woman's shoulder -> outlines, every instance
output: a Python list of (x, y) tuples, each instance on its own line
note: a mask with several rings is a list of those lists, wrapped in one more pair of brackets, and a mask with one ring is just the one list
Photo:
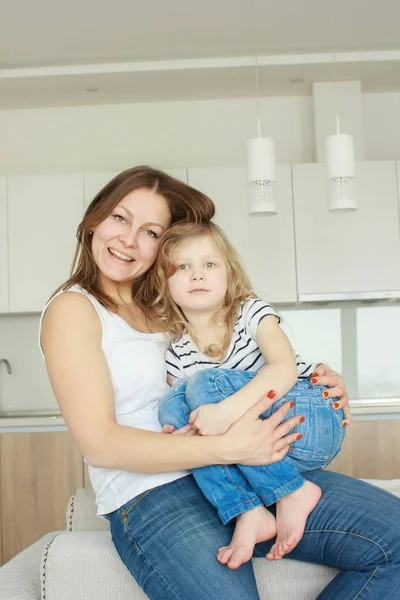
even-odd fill
[(78, 343), (82, 347), (88, 347), (93, 343), (97, 344), (101, 342), (102, 330), (101, 323), (97, 315), (94, 307), (86, 295), (69, 291), (65, 291), (52, 299), (48, 305), (42, 317), (39, 329), (39, 345), (42, 352), (49, 348), (60, 347), (66, 351)]
[(43, 315), (43, 322), (49, 318), (54, 321), (63, 320), (81, 321), (83, 319), (92, 319), (98, 321), (95, 308), (88, 295), (88, 294), (77, 289), (70, 289), (61, 292), (51, 299), (46, 308)]

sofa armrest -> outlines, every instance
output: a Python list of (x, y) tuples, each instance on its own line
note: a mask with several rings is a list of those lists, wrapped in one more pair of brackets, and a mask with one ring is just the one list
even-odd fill
[(67, 531), (102, 531), (110, 529), (108, 520), (99, 518), (96, 514), (95, 495), (91, 488), (78, 488), (74, 493), (69, 500), (66, 512), (66, 527)]
[(48, 534), (27, 548), (0, 568), (0, 600), (40, 600), (41, 596), (41, 574), (40, 569), (42, 553), (54, 539), (58, 534), (58, 532), (53, 532)]
[(48, 549), (42, 556), (43, 588), (43, 600), (92, 600), (108, 600), (116, 598), (120, 600), (149, 600), (137, 584), (119, 557), (111, 539), (110, 531), (67, 531), (59, 534)]

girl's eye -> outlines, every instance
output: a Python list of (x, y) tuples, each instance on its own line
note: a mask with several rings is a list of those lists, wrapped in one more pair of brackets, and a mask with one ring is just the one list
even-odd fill
[(188, 265), (184, 264), (182, 264), (178, 266), (178, 269), (184, 271), (182, 270), (186, 270), (188, 267)]
[(216, 266), (216, 263), (211, 262), (207, 262), (205, 266), (208, 268), (211, 268)]
[(121, 215), (117, 214), (114, 214), (113, 216), (116, 221), (120, 223), (126, 223), (126, 219)]

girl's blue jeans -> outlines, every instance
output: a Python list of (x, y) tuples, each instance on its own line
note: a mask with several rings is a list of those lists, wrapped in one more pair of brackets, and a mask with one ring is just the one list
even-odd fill
[[(326, 400), (322, 398), (323, 387), (310, 384), (309, 380), (299, 380), (283, 398), (275, 402), (260, 418), (267, 418), (285, 402), (293, 401), (294, 405), (284, 420), (296, 415), (303, 415), (306, 419), (293, 430), (302, 434), (302, 438), (294, 443), (286, 456), (280, 461), (271, 465), (253, 467), (238, 465), (217, 465), (198, 468), (192, 471), (194, 478), (205, 496), (217, 510), (224, 525), (242, 513), (260, 505), (270, 506), (284, 496), (301, 487), (304, 482), (303, 473), (324, 467), (331, 462), (340, 451), (344, 437), (345, 430), (342, 426), (343, 410), (333, 410), (332, 405), (334, 399)], [(161, 401), (159, 408), (159, 418), (162, 425), (170, 424), (177, 428), (182, 427), (188, 423), (190, 412), (202, 405), (218, 403), (240, 389), (257, 374), (246, 371), (223, 369), (207, 369), (197, 373), (190, 378), (177, 381)]]

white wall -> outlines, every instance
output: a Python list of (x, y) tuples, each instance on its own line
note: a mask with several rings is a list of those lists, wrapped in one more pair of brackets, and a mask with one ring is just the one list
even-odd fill
[[(245, 164), (245, 141), (255, 134), (256, 106), (254, 99), (204, 101), (0, 111), (0, 174), (117, 170), (140, 163), (150, 163), (164, 168)], [(0, 316), (0, 356), (9, 359), (13, 367), (13, 375), (8, 377), (3, 365), (0, 371), (0, 410), (25, 409), (54, 409), (56, 405), (49, 386), (37, 345), (38, 316)], [(345, 344), (355, 344), (349, 355), (359, 350), (360, 364), (350, 366), (359, 375), (351, 373), (355, 395), (366, 397), (393, 395), (400, 396), (400, 388), (395, 359), (395, 344), (392, 327), (386, 327), (383, 340), (378, 308), (370, 308), (375, 319), (364, 319), (365, 310), (353, 318), (355, 335), (349, 340), (343, 338)], [(310, 97), (264, 98), (261, 103), (264, 134), (275, 138), (278, 163), (314, 162), (314, 140), (312, 102)], [(347, 370), (341, 351), (340, 310), (303, 310), (283, 311), (288, 332), (296, 348), (306, 360), (322, 360), (337, 368)], [(400, 94), (372, 94), (363, 96), (365, 128), (366, 159), (400, 159)], [(378, 350), (388, 338), (389, 357)], [(400, 306), (390, 311), (400, 323)], [(370, 355), (367, 341), (370, 337), (375, 351)]]
[(8, 375), (4, 364), (0, 364), (0, 412), (23, 410), (27, 411), (44, 410), (56, 410), (57, 406), (46, 373), (44, 361), (39, 350), (38, 341), (38, 335), (39, 315), (16, 315), (0, 317), (0, 358), (6, 358), (10, 363), (12, 370), (12, 374)]
[[(135, 164), (147, 163), (168, 168), (176, 167), (245, 164), (246, 139), (256, 135), (256, 103), (254, 99), (204, 101), (74, 107), (0, 111), (0, 173), (64, 172), (88, 170), (100, 171), (126, 168)], [(309, 97), (267, 98), (261, 105), (264, 132), (275, 139), (278, 162), (283, 163), (313, 161), (314, 152), (312, 104)]]
[[(122, 169), (137, 163), (148, 163), (167, 168), (191, 166), (232, 165), (245, 163), (245, 142), (256, 133), (256, 103), (254, 99), (223, 100), (71, 107), (0, 111), (0, 174)], [(278, 163), (311, 162), (315, 161), (312, 98), (308, 97), (272, 97), (261, 100), (263, 132), (275, 139)], [(363, 95), (366, 156), (370, 160), (400, 159), (400, 93)]]
[(388, 93), (386, 94), (367, 94), (363, 96), (364, 128), (365, 158), (371, 160), (387, 160), (400, 158), (400, 93)]

